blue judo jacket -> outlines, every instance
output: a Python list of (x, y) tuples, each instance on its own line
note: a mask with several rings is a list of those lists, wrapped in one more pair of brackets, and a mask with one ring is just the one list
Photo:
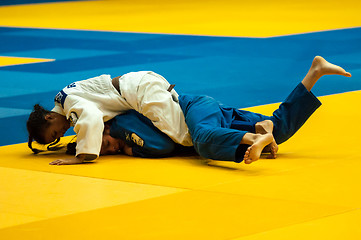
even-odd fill
[(131, 148), (132, 146), (133, 156), (137, 157), (152, 158), (166, 157), (170, 156), (174, 151), (177, 145), (168, 136), (155, 127), (151, 121), (147, 118), (141, 114), (134, 110), (129, 110), (124, 114), (118, 115), (111, 121), (110, 134), (112, 137), (124, 140)]

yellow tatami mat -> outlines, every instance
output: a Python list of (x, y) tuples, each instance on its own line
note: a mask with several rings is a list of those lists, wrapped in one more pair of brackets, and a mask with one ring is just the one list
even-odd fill
[(0, 230), (0, 234), (6, 239), (11, 238), (21, 238), (27, 231), (26, 238), (31, 239), (47, 238), (51, 236), (52, 239), (172, 239), (231, 239), (240, 236), (244, 236), (314, 219), (344, 212), (346, 208), (299, 202), (292, 202), (280, 200), (242, 196), (203, 191), (189, 191), (183, 193), (175, 194), (143, 201), (66, 216)]
[(287, 240), (291, 239), (295, 240), (314, 239), (326, 239), (330, 240), (349, 239), (359, 239), (361, 235), (360, 223), (361, 221), (361, 210), (355, 210), (357, 211), (352, 211), (323, 218), (312, 221), (294, 225), (282, 228), (260, 233), (255, 234), (250, 236), (237, 238), (233, 240), (263, 240), (268, 239)]
[(6, 184), (1, 184), (1, 193), (5, 193), (1, 202), (1, 214), (0, 228), (38, 220), (52, 218), (85, 211), (138, 201), (170, 194), (183, 191), (179, 189), (133, 183), (107, 180), (103, 179), (79, 177), (69, 175), (53, 174), (36, 171), (4, 168), (0, 167), (1, 182)]
[[(321, 97), (322, 105), (299, 132), (287, 142), (281, 145), (278, 159), (262, 159), (251, 165), (214, 161), (207, 163), (204, 159), (194, 156), (159, 159), (143, 159), (120, 156), (104, 156), (95, 163), (67, 166), (52, 166), (47, 164), (58, 157), (64, 157), (62, 153), (33, 155), (25, 143), (0, 147), (0, 181), (7, 184), (0, 184), (0, 210), (3, 214), (0, 218), (0, 235), (2, 239), (54, 239), (235, 239), (360, 239), (361, 202), (360, 183), (361, 156), (357, 126), (361, 119), (361, 114), (356, 105), (361, 99), (361, 91), (352, 92)], [(253, 107), (249, 110), (268, 114), (276, 108), (277, 104)]]
[[(104, 156), (93, 163), (64, 166), (49, 165), (54, 159), (66, 157), (63, 152), (34, 155), (25, 143), (0, 146), (0, 240), (24, 239), (95, 240), (101, 239), (142, 240), (284, 240), (288, 239), (297, 240), (357, 240), (361, 239), (361, 173), (361, 157), (359, 132), (361, 91), (319, 97), (323, 104), (295, 136), (280, 146), (277, 160), (264, 157), (250, 165), (205, 160), (198, 156), (187, 156), (158, 159), (145, 159), (122, 156)], [(40, 91), (29, 87), (36, 78), (35, 88), (55, 83), (53, 76), (66, 79), (74, 75), (83, 76), (93, 71), (116, 67), (125, 68), (150, 67), (147, 58), (155, 52), (155, 66), (163, 67), (164, 72), (185, 73), (184, 69), (201, 64), (195, 71), (200, 76), (213, 67), (208, 63), (220, 61), (221, 71), (231, 72), (233, 66), (245, 68), (260, 61), (266, 62), (264, 70), (272, 74), (277, 62), (288, 65), (277, 76), (292, 78), (297, 69), (287, 67), (293, 63), (302, 66), (306, 57), (318, 54), (326, 56), (341, 65), (345, 65), (354, 76), (344, 86), (330, 92), (350, 91), (345, 89), (361, 89), (353, 81), (359, 81), (359, 36), (361, 0), (286, 1), (188, 0), (172, 1), (118, 0), (70, 1), (30, 1), (37, 4), (29, 4), (22, 0), (0, 2), (0, 23), (4, 38), (0, 37), (3, 99), (2, 106), (4, 125), (8, 131), (0, 136), (11, 134), (14, 126), (25, 129), (22, 116), (30, 110), (24, 102), (38, 94), (50, 94), (58, 85)], [(104, 31), (247, 37), (240, 42), (230, 43), (226, 37), (224, 43), (215, 41), (218, 37), (192, 42), (180, 36), (179, 40), (167, 37), (151, 38), (141, 34), (125, 34), (125, 39), (118, 39), (118, 34), (106, 33), (109, 37), (74, 31), (53, 31), (46, 28)], [(272, 79), (265, 83), (250, 83), (249, 92), (267, 95), (269, 85), (285, 87), (289, 82), (273, 83)], [(279, 104), (270, 104), (246, 109), (270, 115)], [(133, 53), (137, 57), (128, 65), (107, 66), (113, 59), (126, 58)], [(356, 28), (348, 30), (295, 36), (276, 38), (267, 37), (291, 35), (345, 28)], [(55, 61), (53, 66), (42, 65), (10, 66)], [(183, 65), (183, 50), (185, 56), (190, 58), (190, 63)], [(245, 62), (233, 63), (244, 59), (236, 58), (231, 54), (244, 56)], [(109, 62), (94, 66), (107, 58)], [(171, 63), (168, 68), (164, 65), (167, 61)], [(336, 80), (329, 85), (335, 88)], [(222, 44), (233, 44), (226, 48)], [(256, 76), (266, 76), (255, 72)], [(71, 136), (62, 140), (69, 141)]]
[(0, 56), (0, 57), (0, 67), (7, 66), (17, 65), (24, 64), (36, 63), (43, 62), (48, 62), (56, 60), (54, 59), (33, 58), (16, 57)]
[(257, 1), (244, 1), (232, 0), (216, 1), (202, 0), (192, 1), (188, 0), (174, 1), (161, 0), (157, 1), (136, 0), (130, 1), (108, 0), (100, 1), (80, 1), (57, 3), (26, 5), (7, 6), (0, 8), (0, 26), (75, 29), (139, 32), (228, 36), (261, 37), (276, 36), (334, 29), (357, 27), (361, 25), (360, 11), (361, 7), (361, 2), (357, 0), (346, 0), (342, 1), (330, 0), (324, 0), (314, 1), (310, 0), (298, 1), (288, 1), (284, 0), (272, 1), (263, 0)]

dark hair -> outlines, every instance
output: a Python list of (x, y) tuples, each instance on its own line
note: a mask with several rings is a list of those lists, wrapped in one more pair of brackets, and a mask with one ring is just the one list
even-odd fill
[[(31, 113), (27, 122), (27, 129), (29, 134), (28, 143), (28, 147), (36, 154), (40, 152), (42, 152), (42, 150), (36, 149), (32, 147), (32, 144), (33, 140), (41, 144), (47, 144), (47, 143), (44, 138), (44, 133), (43, 135), (44, 130), (48, 125), (48, 123), (45, 117), (48, 114), (52, 112), (50, 111), (45, 109), (41, 106), (39, 104), (35, 104), (32, 112)], [(48, 150), (53, 151), (60, 149), (59, 145), (55, 145), (60, 141), (60, 138), (56, 140), (47, 147)]]

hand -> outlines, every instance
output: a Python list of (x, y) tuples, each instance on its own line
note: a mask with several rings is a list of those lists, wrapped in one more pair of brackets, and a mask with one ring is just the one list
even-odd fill
[(48, 164), (53, 165), (66, 165), (79, 164), (83, 162), (83, 160), (75, 157), (74, 158), (68, 159), (59, 159), (54, 161)]

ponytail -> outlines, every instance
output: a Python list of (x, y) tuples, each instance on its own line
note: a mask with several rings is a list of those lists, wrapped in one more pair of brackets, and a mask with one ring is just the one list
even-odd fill
[(29, 133), (29, 142), (33, 139), (39, 143), (42, 144), (46, 144), (43, 134), (44, 131), (48, 124), (47, 120), (45, 118), (46, 115), (51, 113), (51, 111), (45, 109), (38, 104), (35, 104), (33, 110), (31, 113), (27, 122), (27, 129)]
[(28, 147), (32, 150), (34, 154), (39, 154), (37, 153), (42, 152), (42, 150), (36, 149), (32, 147), (33, 138), (30, 134), (29, 136), (28, 143)]

